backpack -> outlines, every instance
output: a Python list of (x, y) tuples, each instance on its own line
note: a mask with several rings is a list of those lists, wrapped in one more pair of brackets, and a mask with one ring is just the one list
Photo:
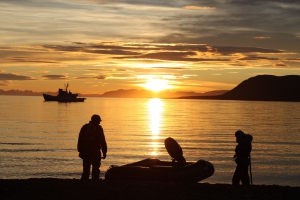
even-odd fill
[(250, 141), (248, 142), (252, 142), (253, 138), (253, 136), (249, 134), (245, 134), (245, 140)]

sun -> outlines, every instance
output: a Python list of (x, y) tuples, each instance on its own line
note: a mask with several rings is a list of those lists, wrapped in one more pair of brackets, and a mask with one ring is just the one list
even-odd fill
[(156, 79), (149, 79), (146, 84), (142, 85), (147, 89), (155, 92), (157, 92), (167, 89), (171, 88), (170, 84), (169, 86), (169, 82), (168, 80)]

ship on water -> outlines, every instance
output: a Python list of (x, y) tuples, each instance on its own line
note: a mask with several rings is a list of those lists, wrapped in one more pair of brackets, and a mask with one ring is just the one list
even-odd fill
[(85, 102), (83, 101), (87, 98), (77, 97), (80, 95), (77, 93), (73, 93), (70, 91), (68, 91), (69, 83), (65, 84), (65, 90), (64, 90), (60, 88), (59, 87), (58, 94), (59, 95), (55, 96), (47, 94), (43, 94), (44, 100), (46, 101), (50, 101), (67, 102)]

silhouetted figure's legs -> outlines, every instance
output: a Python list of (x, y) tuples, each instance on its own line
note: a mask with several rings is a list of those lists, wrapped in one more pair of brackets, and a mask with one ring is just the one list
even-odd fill
[(89, 179), (91, 164), (92, 166), (92, 178), (93, 180), (97, 180), (99, 179), (100, 171), (101, 159), (100, 155), (97, 154), (95, 157), (95, 155), (92, 157), (87, 157), (83, 158), (83, 172), (81, 178), (83, 180), (87, 180)]
[(88, 180), (89, 178), (90, 171), (90, 167), (92, 160), (91, 158), (83, 158), (83, 172), (81, 178), (81, 180)]
[(248, 171), (248, 165), (242, 165), (242, 171), (241, 169), (242, 173), (241, 178), (242, 185), (250, 185), (250, 183)]
[(99, 157), (95, 157), (97, 158), (93, 158), (92, 161), (92, 178), (93, 180), (97, 180), (99, 179), (100, 171), (99, 169), (101, 164), (101, 158)]
[(232, 184), (235, 185), (239, 185), (240, 180), (242, 183), (242, 185), (250, 185), (248, 171), (248, 165), (237, 165), (235, 172), (232, 179)]

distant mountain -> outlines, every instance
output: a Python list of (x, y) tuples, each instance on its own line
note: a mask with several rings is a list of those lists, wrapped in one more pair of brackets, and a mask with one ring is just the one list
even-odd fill
[[(211, 96), (220, 95), (225, 93), (229, 91), (227, 90), (220, 90), (212, 91), (204, 93), (188, 92), (173, 91), (169, 91), (155, 92), (147, 90), (141, 90), (131, 89), (127, 90), (119, 89), (120, 90), (113, 91), (109, 91), (102, 94), (80, 94), (81, 97), (99, 97), (120, 98), (151, 98), (155, 97), (160, 98), (175, 98), (187, 96)], [(52, 95), (57, 95), (57, 92), (34, 92), (30, 90), (20, 91), (22, 90), (11, 90), (5, 91), (0, 89), (0, 95), (9, 95), (30, 96), (40, 96), (44, 93)]]
[(11, 89), (13, 90), (7, 90), (7, 91), (0, 89), (0, 95), (4, 95), (21, 96), (41, 96), (44, 94), (42, 93), (46, 93), (50, 95), (55, 95), (53, 96), (57, 95), (57, 92), (49, 92), (51, 91), (46, 92), (34, 92), (31, 90), (23, 90), (25, 91), (20, 90), (16, 89), (18, 90)]
[[(9, 95), (24, 96), (40, 96), (43, 94), (39, 92), (34, 92), (30, 90), (20, 91), (22, 90), (9, 90), (5, 91), (0, 89), (0, 95)], [(49, 93), (51, 93), (50, 91)]]
[(105, 97), (122, 98), (140, 98), (152, 96), (148, 91), (144, 90), (138, 90), (134, 89), (126, 90), (120, 89), (116, 91), (109, 91), (104, 93), (99, 97)]
[[(228, 100), (242, 100), (265, 101), (291, 101), (300, 102), (300, 76), (298, 75), (277, 76), (269, 75), (257, 75), (259, 76), (252, 77), (242, 82), (230, 91), (226, 90), (211, 91), (204, 93), (189, 92), (171, 91), (154, 92), (147, 90), (135, 90), (137, 89), (125, 90), (121, 89), (116, 91), (109, 91), (102, 94), (82, 94), (79, 96), (90, 97), (98, 97), (131, 98), (151, 98), (155, 97), (162, 98), (172, 98), (195, 99), (205, 99)], [(34, 96), (42, 96), (43, 92), (34, 92), (30, 90), (21, 91), (19, 90), (11, 90), (5, 91), (0, 89), (0, 95), (11, 95)], [(57, 95), (57, 92), (44, 92), (52, 95)]]
[(202, 96), (194, 97), (182, 97), (180, 98), (207, 99), (230, 100), (244, 100), (267, 101), (293, 101), (300, 102), (300, 76), (298, 75), (277, 76), (269, 75), (257, 75), (259, 76), (252, 77), (244, 81), (237, 86), (231, 90), (222, 95), (201, 97)]
[(225, 93), (229, 91), (228, 90), (224, 90), (212, 91), (204, 93), (189, 92), (173, 91), (167, 91), (155, 92), (148, 90), (139, 90), (133, 89), (127, 90), (119, 89), (121, 90), (105, 92), (104, 94), (100, 95), (100, 97), (105, 97), (124, 98), (151, 98), (155, 97), (160, 98), (174, 98), (188, 96), (209, 96), (220, 95)]

